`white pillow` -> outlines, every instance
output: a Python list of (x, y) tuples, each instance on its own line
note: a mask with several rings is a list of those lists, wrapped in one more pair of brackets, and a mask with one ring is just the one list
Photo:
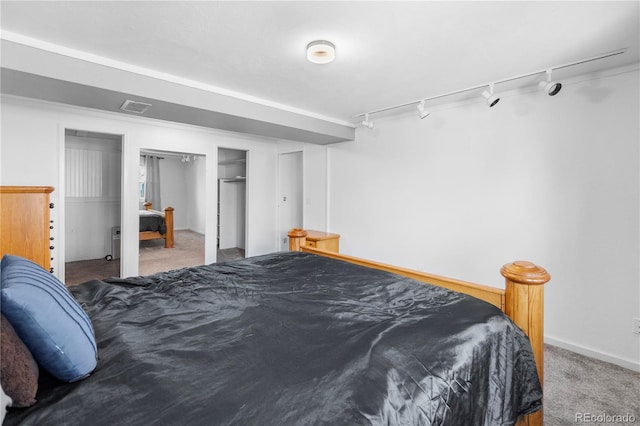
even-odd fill
[(6, 414), (6, 407), (11, 406), (12, 402), (12, 399), (6, 394), (5, 393), (1, 386), (0, 387), (0, 424), (2, 424)]

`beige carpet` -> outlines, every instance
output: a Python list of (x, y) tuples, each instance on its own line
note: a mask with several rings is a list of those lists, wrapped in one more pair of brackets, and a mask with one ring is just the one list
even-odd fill
[(174, 235), (174, 248), (164, 248), (164, 240), (154, 240), (140, 241), (139, 248), (139, 275), (149, 275), (158, 272), (178, 269), (184, 267), (200, 265), (204, 263), (204, 235), (191, 231), (176, 231)]
[[(603, 425), (608, 424), (640, 424), (640, 373), (605, 362), (584, 356), (555, 346), (545, 345), (544, 412), (544, 426), (561, 426), (579, 424)], [(618, 415), (636, 419), (633, 421), (614, 421)]]
[[(204, 235), (188, 230), (175, 231), (174, 242), (175, 247), (168, 249), (164, 248), (164, 240), (149, 240), (139, 242), (139, 275), (146, 275), (186, 267), (204, 264)], [(70, 262), (65, 265), (65, 284), (69, 286), (76, 285), (94, 279), (101, 279), (120, 275), (120, 259), (115, 259), (110, 262), (103, 258), (93, 260)], [(234, 248), (218, 251), (218, 262), (224, 262), (244, 257), (244, 250)]]

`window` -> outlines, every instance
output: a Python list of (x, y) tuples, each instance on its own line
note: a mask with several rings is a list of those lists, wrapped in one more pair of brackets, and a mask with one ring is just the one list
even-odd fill
[(147, 179), (146, 156), (140, 156), (139, 173), (139, 196), (140, 202), (144, 202), (146, 198), (146, 185)]

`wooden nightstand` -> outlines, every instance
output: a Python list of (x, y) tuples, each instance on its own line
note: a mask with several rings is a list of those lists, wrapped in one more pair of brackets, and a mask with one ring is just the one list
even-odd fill
[(307, 230), (306, 243), (307, 246), (338, 253), (339, 251), (339, 241), (340, 235), (338, 234), (329, 233), (311, 230)]

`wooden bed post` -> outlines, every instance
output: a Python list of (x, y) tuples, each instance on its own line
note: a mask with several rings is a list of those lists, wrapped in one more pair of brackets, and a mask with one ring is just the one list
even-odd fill
[(164, 209), (165, 213), (165, 223), (166, 227), (165, 242), (165, 248), (174, 248), (174, 215), (173, 217), (174, 207), (168, 207)]
[[(546, 270), (530, 262), (522, 261), (521, 260), (502, 266), (501, 273), (506, 278), (505, 297), (505, 313), (526, 333), (530, 340), (541, 385), (544, 379), (544, 337), (543, 333), (544, 291), (544, 284), (550, 280), (550, 276)], [(543, 409), (526, 417), (519, 425), (543, 425)]]
[[(164, 248), (174, 248), (174, 207), (168, 207), (164, 209), (164, 218), (166, 229), (164, 236), (158, 233), (150, 236), (141, 237), (140, 239), (144, 240), (160, 238), (164, 238), (165, 242)], [(151, 202), (147, 201), (143, 205), (146, 211), (153, 210), (153, 206)]]
[(293, 228), (288, 232), (289, 240), (289, 251), (301, 251), (301, 247), (304, 247), (306, 244), (306, 240), (307, 232), (300, 228)]

